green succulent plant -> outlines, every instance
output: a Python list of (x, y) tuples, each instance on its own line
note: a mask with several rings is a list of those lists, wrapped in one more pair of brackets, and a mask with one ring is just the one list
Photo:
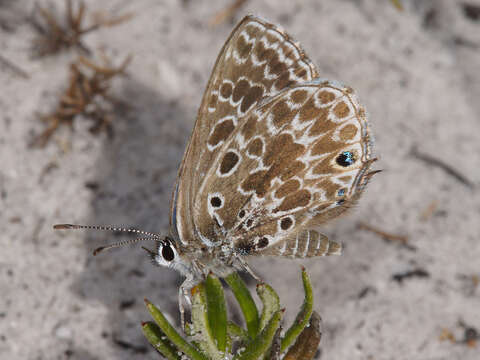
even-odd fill
[(260, 314), (253, 299), (245, 284), (236, 272), (225, 278), (239, 305), (245, 321), (246, 329), (228, 320), (226, 305), (222, 283), (218, 278), (211, 274), (205, 280), (192, 289), (191, 323), (186, 323), (185, 338), (181, 336), (167, 320), (160, 310), (147, 300), (145, 302), (154, 322), (146, 322), (142, 324), (144, 334), (153, 347), (168, 360), (178, 360), (187, 358), (193, 360), (215, 360), (232, 359), (236, 360), (275, 359), (289, 360), (298, 359), (313, 359), (320, 341), (320, 317), (313, 309), (313, 293), (309, 278), (304, 268), (302, 268), (302, 278), (305, 295), (303, 303), (294, 323), (281, 335), (281, 326), (284, 309), (280, 309), (280, 299), (271, 286), (263, 283), (257, 285), (256, 291), (263, 305)]

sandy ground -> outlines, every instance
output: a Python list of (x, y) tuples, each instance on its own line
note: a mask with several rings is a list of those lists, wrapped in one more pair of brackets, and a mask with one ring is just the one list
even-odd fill
[[(337, 79), (354, 87), (368, 110), (376, 139), (377, 167), (385, 171), (375, 177), (356, 210), (321, 230), (347, 246), (344, 256), (304, 261), (314, 283), (317, 311), (323, 316), (323, 336), (319, 358), (331, 360), (350, 359), (401, 360), (480, 359), (480, 344), (469, 346), (462, 342), (465, 330), (458, 321), (480, 330), (480, 290), (476, 287), (480, 273), (480, 194), (477, 187), (480, 182), (480, 14), (465, 10), (464, 1), (442, 0), (405, 2), (406, 11), (400, 13), (386, 0), (364, 1), (288, 1), (266, 0), (251, 1), (236, 14), (234, 21), (210, 28), (207, 21), (227, 3), (222, 1), (151, 0), (87, 2), (91, 9), (135, 13), (135, 18), (118, 26), (91, 33), (84, 40), (92, 50), (104, 47), (117, 64), (129, 53), (135, 55), (126, 76), (113, 83), (112, 92), (132, 106), (115, 117), (115, 138), (90, 135), (86, 119), (76, 119), (73, 130), (61, 129), (44, 149), (30, 149), (28, 142), (44, 129), (35, 112), (50, 112), (66, 83), (68, 64), (76, 57), (75, 50), (39, 59), (31, 58), (29, 48), (35, 33), (25, 20), (33, 7), (33, 1), (0, 1), (0, 54), (28, 73), (27, 80), (0, 63), (0, 359), (158, 359), (141, 334), (140, 322), (149, 318), (142, 300), (146, 296), (178, 322), (176, 295), (181, 278), (172, 271), (153, 267), (140, 247), (119, 249), (95, 258), (90, 253), (95, 247), (125, 238), (102, 232), (53, 232), (52, 224), (62, 222), (133, 225), (154, 232), (167, 232), (172, 185), (209, 75), (218, 51), (235, 23), (247, 12), (258, 14), (283, 27), (302, 44), (325, 78)], [(252, 260), (252, 266), (278, 290), (290, 321), (302, 300), (298, 261), (265, 258)], [(408, 247), (357, 227), (361, 221), (393, 234), (408, 236)], [(412, 149), (448, 164), (467, 179), (455, 177), (431, 159), (421, 159)], [(440, 340), (446, 329), (451, 332), (458, 342)], [(55, 0), (57, 8), (63, 8), (63, 0)]]

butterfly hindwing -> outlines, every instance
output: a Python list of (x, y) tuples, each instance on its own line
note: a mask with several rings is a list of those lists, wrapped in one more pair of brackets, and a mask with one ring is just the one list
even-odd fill
[[(368, 178), (366, 173), (371, 163), (368, 128), (364, 112), (351, 88), (319, 79), (299, 85), (292, 86), (267, 99), (238, 119), (239, 125), (226, 140), (207, 172), (198, 194), (193, 214), (199, 234), (209, 239), (218, 239), (217, 246), (223, 241), (236, 247), (246, 254), (271, 254), (276, 249), (293, 249), (294, 243), (304, 239), (302, 232), (323, 223), (345, 211), (359, 197)], [(306, 256), (314, 256), (315, 252), (305, 250)], [(305, 253), (301, 251), (290, 256)]]

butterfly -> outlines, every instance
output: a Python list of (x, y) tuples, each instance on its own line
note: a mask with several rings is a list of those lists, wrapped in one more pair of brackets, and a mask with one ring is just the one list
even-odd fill
[(202, 99), (193, 131), (181, 164), (173, 193), (170, 214), (170, 233), (167, 237), (131, 229), (117, 229), (109, 227), (58, 224), (57, 229), (74, 228), (99, 228), (135, 232), (145, 237), (98, 248), (95, 252), (144, 239), (156, 240), (156, 249), (148, 251), (154, 263), (178, 270), (186, 278), (180, 289), (179, 296), (211, 272), (223, 278), (234, 270), (246, 270), (259, 279), (248, 266), (247, 257), (264, 255), (300, 258), (337, 254), (341, 253), (341, 245), (315, 230), (321, 225), (343, 213), (358, 200), (369, 180), (377, 171), (368, 171), (376, 158), (372, 158), (372, 142), (365, 109), (359, 103), (353, 89), (340, 83), (320, 78), (317, 69), (297, 43), (280, 28), (256, 16), (246, 16), (233, 30), (220, 52)]

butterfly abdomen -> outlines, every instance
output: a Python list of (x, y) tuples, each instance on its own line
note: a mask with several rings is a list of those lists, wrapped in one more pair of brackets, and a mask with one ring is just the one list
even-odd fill
[(341, 254), (342, 248), (341, 244), (330, 240), (324, 235), (312, 230), (307, 230), (301, 232), (290, 238), (260, 252), (260, 255), (282, 256), (294, 258), (302, 258), (322, 256), (333, 255), (337, 255)]

